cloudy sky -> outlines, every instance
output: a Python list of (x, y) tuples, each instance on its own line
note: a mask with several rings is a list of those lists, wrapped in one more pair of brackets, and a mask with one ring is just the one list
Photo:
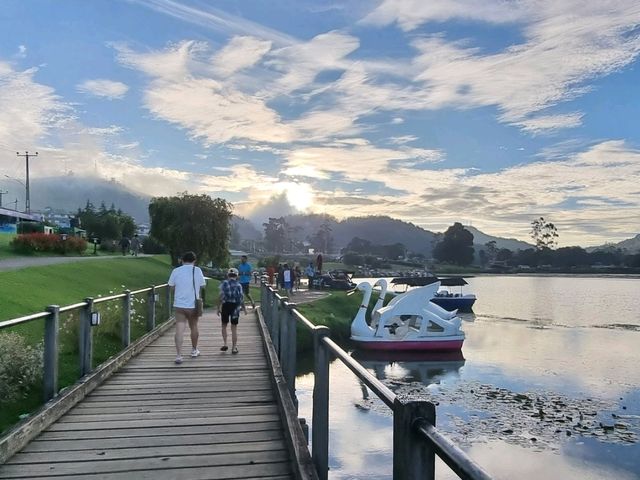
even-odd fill
[(385, 214), (440, 232), (456, 220), (473, 225), (490, 234), (527, 239), (530, 221), (541, 215), (557, 224), (561, 245), (592, 245), (629, 238), (640, 232), (640, 101), (639, 97), (640, 5), (636, 0), (381, 0), (271, 0), (267, 1), (107, 0), (2, 0), (0, 24), (0, 189), (15, 190), (22, 187), (4, 175), (24, 180), (24, 164), (14, 152), (37, 149), (41, 155), (32, 162), (31, 176), (90, 175), (113, 179), (140, 193), (162, 195), (185, 191), (221, 196), (236, 204), (236, 212), (249, 216), (264, 209), (275, 196), (285, 194), (291, 208), (338, 216)]

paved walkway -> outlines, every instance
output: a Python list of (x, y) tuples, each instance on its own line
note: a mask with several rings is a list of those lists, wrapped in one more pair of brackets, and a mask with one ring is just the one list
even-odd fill
[[(49, 257), (12, 257), (0, 260), (0, 271), (15, 270), (35, 266), (41, 266), (68, 263), (89, 260), (101, 260), (119, 258), (136, 258), (131, 256), (113, 255), (115, 256), (91, 256), (73, 257), (69, 256)], [(141, 254), (139, 257), (146, 256)]]
[[(290, 454), (285, 443), (283, 427), (270, 379), (270, 372), (264, 352), (255, 314), (251, 310), (240, 318), (238, 355), (220, 351), (219, 318), (213, 313), (206, 313), (200, 322), (202, 356), (195, 358), (186, 357), (182, 365), (174, 365), (173, 329), (158, 339), (63, 417), (0, 468), (0, 479), (71, 478), (116, 480), (143, 479), (158, 480), (256, 478), (276, 480), (292, 478)], [(184, 346), (191, 347), (187, 336)]]

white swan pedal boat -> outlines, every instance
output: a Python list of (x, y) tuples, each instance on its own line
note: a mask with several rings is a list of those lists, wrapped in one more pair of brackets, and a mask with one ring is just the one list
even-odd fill
[(375, 285), (382, 285), (382, 291), (372, 314), (371, 325), (367, 324), (366, 313), (373, 289), (369, 282), (358, 283), (357, 289), (364, 292), (362, 303), (351, 325), (351, 339), (359, 348), (371, 350), (416, 351), (448, 351), (461, 349), (466, 335), (461, 329), (462, 320), (456, 316), (456, 312), (450, 312), (429, 301), (439, 289), (440, 283), (436, 282), (429, 285), (411, 290), (394, 298), (385, 306), (381, 307), (386, 291), (386, 281), (380, 279)]

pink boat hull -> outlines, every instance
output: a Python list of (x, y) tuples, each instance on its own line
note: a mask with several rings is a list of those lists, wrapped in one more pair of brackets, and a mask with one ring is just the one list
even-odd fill
[(388, 351), (442, 351), (461, 350), (464, 340), (460, 340), (411, 341), (354, 341), (360, 348), (369, 350)]

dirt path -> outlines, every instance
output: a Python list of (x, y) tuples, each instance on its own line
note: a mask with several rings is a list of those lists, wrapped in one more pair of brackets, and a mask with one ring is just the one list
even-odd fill
[[(119, 258), (123, 258), (122, 256), (103, 256), (63, 257), (13, 257), (0, 260), (0, 271), (16, 270), (29, 267), (51, 265), (75, 262), (89, 260), (101, 260)], [(124, 258), (135, 258), (131, 256), (125, 256)]]

